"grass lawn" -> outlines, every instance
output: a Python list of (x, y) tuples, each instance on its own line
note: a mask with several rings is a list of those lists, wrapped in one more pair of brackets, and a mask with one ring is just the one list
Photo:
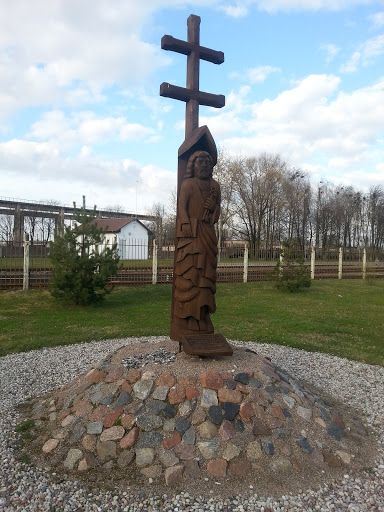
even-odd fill
[[(247, 340), (290, 346), (312, 351), (320, 351), (374, 364), (384, 365), (384, 279), (364, 280), (314, 280), (310, 289), (292, 295), (278, 291), (269, 282), (217, 284), (217, 312), (213, 317), (216, 332), (221, 332), (229, 339)], [(0, 291), (0, 356), (13, 352), (27, 351), (37, 348), (95, 340), (130, 336), (167, 335), (169, 331), (171, 285), (117, 288), (108, 296), (103, 304), (89, 307), (66, 306), (53, 300), (47, 290)]]

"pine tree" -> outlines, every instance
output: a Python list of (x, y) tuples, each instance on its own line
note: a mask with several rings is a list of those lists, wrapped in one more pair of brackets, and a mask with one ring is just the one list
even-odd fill
[(101, 301), (113, 289), (107, 286), (109, 278), (117, 271), (119, 259), (116, 243), (111, 246), (107, 246), (104, 241), (105, 230), (98, 228), (94, 220), (96, 216), (95, 210), (90, 214), (86, 214), (85, 205), (78, 212), (74, 203), (75, 210), (74, 217), (76, 223), (73, 229), (69, 226), (65, 226), (62, 233), (57, 235), (51, 250), (52, 271), (51, 292), (54, 297), (68, 303), (79, 305), (87, 305)]

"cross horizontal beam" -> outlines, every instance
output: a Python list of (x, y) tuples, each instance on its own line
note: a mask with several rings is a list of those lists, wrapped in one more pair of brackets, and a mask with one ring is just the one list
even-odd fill
[(190, 100), (197, 100), (200, 105), (209, 106), (216, 108), (222, 108), (225, 104), (225, 96), (208, 93), (202, 91), (175, 86), (165, 82), (163, 82), (160, 87), (160, 94), (162, 97), (166, 97), (186, 102)]
[(161, 40), (161, 48), (165, 50), (172, 51), (186, 55), (190, 55), (192, 51), (198, 51), (199, 57), (204, 60), (216, 64), (222, 64), (224, 61), (224, 53), (220, 51), (213, 50), (196, 44), (177, 39), (169, 35), (164, 35)]

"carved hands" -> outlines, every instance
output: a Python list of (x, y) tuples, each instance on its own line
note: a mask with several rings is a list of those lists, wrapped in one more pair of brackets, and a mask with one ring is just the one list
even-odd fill
[(216, 205), (216, 201), (211, 197), (209, 197), (205, 200), (204, 205), (204, 209), (205, 209), (212, 213), (215, 209)]

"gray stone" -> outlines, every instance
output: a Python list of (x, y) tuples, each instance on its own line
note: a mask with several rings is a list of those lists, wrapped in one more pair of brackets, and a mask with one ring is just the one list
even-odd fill
[(184, 434), (182, 437), (182, 443), (185, 445), (194, 445), (195, 443), (196, 436), (195, 431), (193, 427), (190, 427)]
[(231, 390), (235, 390), (237, 385), (235, 381), (233, 380), (235, 379), (227, 379), (226, 382), (227, 388)]
[(270, 469), (275, 473), (282, 473), (282, 476), (292, 469), (292, 465), (289, 459), (285, 457), (274, 460), (271, 461), (269, 465)]
[(312, 453), (313, 451), (313, 449), (309, 444), (306, 438), (299, 438), (301, 439), (297, 439), (297, 443), (300, 447), (305, 453)]
[(217, 435), (218, 431), (217, 427), (210, 421), (208, 420), (204, 422), (198, 427), (199, 433), (201, 438), (206, 439), (212, 439)]
[(100, 436), (100, 442), (113, 441), (122, 439), (125, 433), (125, 431), (124, 427), (120, 426), (114, 426), (112, 427), (104, 430)]
[(258, 441), (253, 441), (248, 444), (247, 449), (247, 459), (251, 460), (252, 461), (257, 460), (261, 458), (263, 454), (260, 444)]
[(332, 437), (338, 441), (342, 441), (341, 440), (345, 435), (345, 434), (344, 430), (339, 427), (334, 421), (333, 423), (332, 421), (331, 426), (327, 431), (328, 435)]
[(187, 430), (188, 430), (191, 425), (191, 422), (186, 418), (182, 417), (178, 417), (175, 421), (175, 429), (179, 432), (182, 437)]
[(133, 387), (133, 391), (135, 395), (135, 397), (141, 400), (144, 400), (148, 398), (152, 391), (154, 386), (154, 381), (149, 379), (150, 380), (142, 380), (142, 379), (135, 383)]
[(179, 461), (178, 457), (176, 457), (175, 453), (171, 450), (166, 450), (165, 448), (161, 447), (158, 452), (159, 459), (161, 463), (162, 463), (164, 467), (170, 467), (176, 465)]
[(221, 402), (221, 407), (223, 411), (224, 418), (230, 421), (233, 421), (239, 412), (240, 408), (240, 406), (241, 405), (230, 402)]
[(85, 427), (83, 426), (79, 426), (76, 430), (75, 429), (69, 438), (69, 442), (70, 444), (74, 444), (77, 443), (86, 431)]
[(284, 395), (283, 398), (283, 400), (290, 409), (291, 409), (295, 406), (296, 402), (294, 398), (290, 396)]
[(36, 404), (32, 409), (32, 415), (37, 416), (35, 415), (39, 415), (42, 411), (43, 413), (44, 408), (42, 404)]
[(209, 407), (208, 411), (208, 415), (212, 422), (216, 424), (216, 425), (220, 425), (221, 424), (223, 419), (221, 406), (217, 405), (213, 405)]
[(115, 405), (115, 409), (119, 408), (132, 402), (133, 400), (133, 398), (131, 394), (126, 391), (122, 391), (119, 396), (117, 400)]
[(173, 486), (180, 483), (182, 479), (183, 470), (183, 466), (181, 465), (177, 465), (179, 466), (175, 466), (167, 468), (164, 475), (165, 477), (165, 481), (167, 486)]
[(83, 453), (81, 450), (77, 449), (70, 449), (64, 462), (64, 467), (69, 470), (72, 470), (77, 462), (83, 457)]
[(248, 373), (244, 372), (240, 373), (239, 372), (236, 376), (235, 374), (234, 380), (243, 384), (246, 385), (249, 383), (249, 377)]
[(218, 405), (218, 399), (216, 391), (211, 389), (205, 388), (204, 388), (202, 392), (201, 403), (201, 407), (208, 409), (210, 406), (214, 405)]
[(70, 430), (75, 430), (81, 423), (83, 419), (82, 417), (77, 417), (72, 423), (70, 427), (72, 429)]
[(99, 442), (97, 445), (97, 449), (98, 457), (99, 457), (101, 461), (107, 460), (116, 457), (117, 450), (116, 443), (113, 441), (107, 441), (103, 442)]
[(111, 461), (106, 462), (102, 467), (103, 470), (107, 472), (110, 472), (113, 468), (115, 464), (113, 460), (109, 460)]
[(274, 455), (274, 443), (269, 440), (265, 439), (261, 439), (260, 442), (263, 453), (267, 455)]
[(189, 401), (185, 401), (179, 405), (179, 411), (180, 416), (187, 417), (193, 412), (194, 406), (195, 404), (196, 406), (196, 402)]
[(99, 399), (97, 403), (103, 405), (111, 405), (114, 400), (114, 394), (111, 394), (104, 396)]
[(103, 370), (107, 368), (111, 363), (112, 359), (110, 358), (106, 359), (98, 368), (99, 370)]
[(43, 445), (42, 449), (43, 453), (49, 453), (55, 449), (59, 443), (59, 439), (50, 439)]
[(142, 469), (140, 473), (149, 479), (154, 479), (159, 477), (162, 473), (162, 467), (160, 464), (156, 464)]
[(172, 418), (176, 415), (177, 411), (171, 404), (166, 404), (164, 408), (161, 412), (160, 414), (165, 418), (168, 419)]
[(167, 405), (165, 402), (158, 400), (153, 400), (153, 399), (147, 401), (146, 406), (147, 411), (156, 415), (159, 415), (165, 409)]
[(120, 454), (117, 460), (117, 464), (120, 468), (124, 468), (128, 466), (133, 460), (135, 456), (135, 452), (132, 450), (125, 450), (120, 453)]
[(328, 421), (330, 420), (330, 417), (327, 411), (323, 408), (319, 408), (319, 412), (321, 417), (322, 417), (323, 420)]
[(136, 400), (126, 406), (125, 406), (124, 410), (126, 414), (130, 414), (137, 415), (144, 411), (144, 405), (142, 401), (140, 400)]
[(137, 426), (142, 430), (146, 431), (150, 431), (159, 428), (163, 425), (163, 420), (158, 416), (154, 414), (148, 413), (147, 414), (143, 414), (137, 417), (136, 422)]
[(192, 424), (194, 425), (198, 425), (202, 423), (205, 419), (206, 418), (206, 414), (203, 408), (199, 407), (194, 411), (194, 412), (192, 415)]
[(220, 444), (217, 440), (207, 440), (209, 441), (204, 441), (197, 443), (200, 452), (205, 459), (209, 460), (217, 457)]
[(92, 394), (96, 393), (105, 387), (107, 385), (103, 382), (100, 382), (90, 387), (88, 390), (89, 395), (94, 395)]
[(298, 405), (297, 412), (298, 416), (299, 416), (308, 421), (311, 419), (312, 415), (312, 410), (310, 409), (299, 406)]
[(175, 421), (172, 417), (172, 419), (165, 419), (163, 425), (163, 429), (164, 431), (171, 432), (175, 430)]
[(244, 424), (242, 420), (238, 418), (236, 418), (234, 422), (235, 430), (238, 432), (244, 432), (245, 429)]
[(198, 461), (195, 459), (192, 459), (184, 461), (184, 475), (186, 478), (190, 478), (194, 480), (200, 477), (201, 476), (201, 472)]
[(149, 466), (153, 463), (155, 456), (155, 450), (152, 448), (139, 448), (135, 450), (136, 456), (136, 465), (139, 467), (144, 467)]
[(260, 381), (253, 377), (252, 376), (249, 380), (249, 384), (253, 387), (255, 388), (259, 388), (263, 385), (262, 384)]
[(97, 421), (95, 422), (91, 422), (87, 424), (87, 433), (90, 434), (101, 434), (103, 430), (103, 422), (101, 421)]
[(275, 428), (277, 429), (273, 429), (272, 434), (274, 438), (281, 439), (286, 439), (288, 438), (290, 434), (290, 430), (287, 428)]
[(158, 386), (154, 391), (152, 395), (153, 400), (154, 399), (163, 401), (166, 400), (170, 389), (168, 386)]
[(234, 458), (239, 456), (241, 452), (240, 448), (232, 443), (228, 443), (223, 453), (223, 458), (228, 461), (232, 460)]
[(160, 432), (141, 432), (140, 435), (137, 445), (138, 450), (139, 449), (150, 448), (155, 448), (162, 444), (163, 440), (163, 436)]

